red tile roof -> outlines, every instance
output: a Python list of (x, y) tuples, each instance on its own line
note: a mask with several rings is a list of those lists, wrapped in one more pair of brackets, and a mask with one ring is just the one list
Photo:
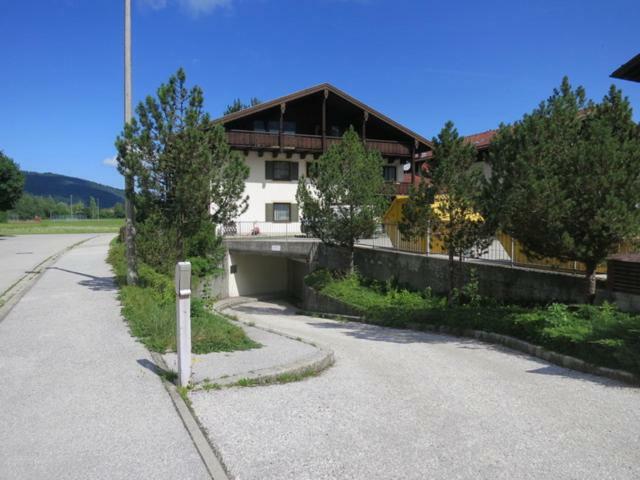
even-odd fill
[(496, 134), (498, 130), (490, 130), (483, 132), (466, 136), (465, 139), (468, 142), (472, 144), (479, 150), (483, 150), (489, 147), (491, 141)]
[[(486, 150), (489, 146), (492, 139), (497, 133), (496, 129), (470, 135), (464, 137), (467, 142), (473, 144), (478, 151)], [(421, 154), (419, 157), (419, 160), (427, 160), (433, 157), (433, 151), (431, 150)]]

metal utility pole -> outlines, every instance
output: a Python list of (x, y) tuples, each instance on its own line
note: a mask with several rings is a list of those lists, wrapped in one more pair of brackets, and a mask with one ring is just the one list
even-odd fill
[(125, 47), (124, 58), (125, 62), (124, 69), (125, 74), (124, 95), (125, 105), (124, 103), (125, 119), (125, 123), (129, 123), (132, 118), (132, 101), (131, 92), (132, 88), (131, 71), (131, 0), (125, 0)]
[[(135, 242), (134, 209), (133, 201), (135, 192), (134, 189), (134, 174), (131, 169), (130, 164), (125, 170), (125, 215), (126, 219), (125, 226), (125, 240), (127, 267), (127, 284), (132, 285), (136, 285), (138, 278), (136, 265)], [(124, 42), (125, 46), (124, 57), (124, 99), (125, 125), (131, 121), (132, 117), (132, 94), (131, 65), (131, 0), (125, 0), (124, 5)], [(125, 159), (125, 163), (129, 164), (129, 159)]]

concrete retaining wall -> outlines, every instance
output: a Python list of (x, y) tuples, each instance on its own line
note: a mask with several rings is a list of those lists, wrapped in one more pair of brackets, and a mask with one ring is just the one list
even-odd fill
[(304, 288), (304, 296), (302, 304), (302, 308), (307, 311), (317, 313), (322, 313), (338, 315), (353, 316), (359, 316), (363, 313), (339, 301), (326, 296), (319, 293), (313, 289), (305, 285)]
[[(472, 268), (477, 272), (481, 294), (501, 301), (546, 303), (555, 301), (566, 303), (583, 303), (585, 295), (586, 281), (583, 277), (568, 274), (492, 264), (475, 261), (465, 261), (463, 265), (463, 274), (467, 282)], [(446, 294), (448, 286), (448, 263), (447, 258), (368, 248), (357, 248), (355, 256), (356, 269), (365, 277), (381, 281), (393, 280), (414, 290), (422, 290), (428, 287), (436, 294)], [(314, 266), (333, 269), (345, 266), (345, 253), (336, 249), (320, 246), (314, 260)], [(598, 287), (603, 296), (607, 295), (605, 285), (602, 281)]]

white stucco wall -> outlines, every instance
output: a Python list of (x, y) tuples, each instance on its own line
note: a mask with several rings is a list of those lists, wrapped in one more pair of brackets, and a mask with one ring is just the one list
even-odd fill
[(295, 197), (298, 181), (296, 180), (287, 181), (265, 180), (265, 161), (286, 161), (298, 163), (299, 175), (305, 174), (307, 161), (313, 161), (312, 156), (307, 156), (306, 160), (300, 160), (299, 155), (294, 155), (290, 158), (286, 158), (286, 155), (278, 155), (275, 159), (270, 152), (265, 152), (263, 156), (259, 157), (257, 152), (250, 151), (244, 158), (251, 171), (245, 185), (245, 194), (249, 196), (249, 206), (247, 210), (238, 220), (242, 222), (265, 222), (265, 203), (297, 203)]
[[(229, 297), (247, 296), (285, 292), (287, 289), (288, 276), (287, 259), (283, 257), (237, 254), (230, 253), (229, 257), (228, 286)], [(231, 273), (232, 266), (236, 267), (236, 273)]]
[[(307, 155), (303, 161), (298, 154), (293, 154), (290, 159), (283, 153), (274, 157), (271, 152), (265, 152), (261, 158), (257, 152), (251, 151), (243, 157), (250, 169), (250, 173), (245, 185), (245, 195), (249, 196), (248, 209), (238, 218), (238, 222), (256, 223), (262, 232), (266, 232), (269, 227), (261, 226), (260, 222), (265, 222), (265, 204), (272, 203), (287, 203), (296, 204), (297, 180), (286, 181), (266, 180), (265, 175), (265, 161), (286, 161), (298, 163), (299, 176), (306, 175), (307, 164), (314, 161), (313, 155)], [(403, 176), (402, 166), (400, 162), (389, 163), (385, 161), (385, 165), (396, 165), (396, 177), (399, 182)], [(380, 176), (383, 172), (375, 172)]]

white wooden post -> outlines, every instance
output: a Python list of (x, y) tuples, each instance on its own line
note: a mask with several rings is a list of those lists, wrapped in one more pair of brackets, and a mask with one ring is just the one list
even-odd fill
[(185, 387), (189, 384), (191, 373), (191, 331), (190, 308), (191, 284), (191, 266), (190, 262), (180, 262), (176, 264), (175, 275), (175, 284), (177, 301), (176, 306), (177, 334), (176, 338), (178, 367), (178, 376), (179, 386)]

